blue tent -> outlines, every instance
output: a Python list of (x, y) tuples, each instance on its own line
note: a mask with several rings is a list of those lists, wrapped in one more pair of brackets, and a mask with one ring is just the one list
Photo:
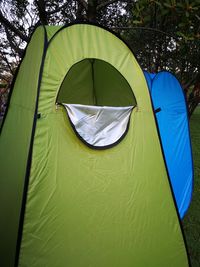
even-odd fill
[(166, 71), (162, 71), (157, 74), (152, 74), (144, 72), (151, 96), (155, 112), (165, 158), (172, 187), (178, 210), (181, 218), (183, 218), (190, 204), (193, 190), (193, 164), (191, 146), (189, 129), (187, 109), (186, 103), (183, 91), (180, 84), (174, 75)]

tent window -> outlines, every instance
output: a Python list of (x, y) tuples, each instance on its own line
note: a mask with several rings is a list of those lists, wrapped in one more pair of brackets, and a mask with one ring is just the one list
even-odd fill
[(65, 77), (60, 88), (57, 99), (57, 103), (80, 104), (102, 106), (136, 106), (136, 101), (133, 92), (130, 86), (123, 76), (113, 66), (106, 62), (98, 59), (85, 59), (73, 65)]
[(96, 59), (85, 59), (72, 66), (63, 81), (58, 94), (57, 102), (63, 105), (67, 112), (69, 118), (74, 130), (81, 140), (90, 146), (98, 148), (105, 148), (117, 143), (124, 137), (127, 131), (130, 117), (132, 110), (136, 105), (136, 101), (134, 95), (130, 86), (123, 76), (112, 66), (108, 63), (104, 61)]

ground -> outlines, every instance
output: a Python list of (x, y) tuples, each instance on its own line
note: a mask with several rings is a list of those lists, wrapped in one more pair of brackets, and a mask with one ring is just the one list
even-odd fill
[(192, 145), (194, 165), (194, 190), (191, 204), (189, 209), (183, 221), (183, 227), (185, 234), (187, 244), (191, 262), (191, 267), (200, 267), (200, 105), (195, 111), (190, 120), (190, 125)]

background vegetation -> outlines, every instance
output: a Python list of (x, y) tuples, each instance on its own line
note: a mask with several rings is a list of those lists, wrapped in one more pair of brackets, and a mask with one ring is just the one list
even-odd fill
[(194, 190), (191, 205), (183, 221), (183, 226), (189, 251), (192, 267), (200, 267), (200, 214), (199, 210), (200, 204), (200, 107), (198, 107), (193, 114), (190, 121), (190, 125), (192, 145), (193, 150), (194, 168)]

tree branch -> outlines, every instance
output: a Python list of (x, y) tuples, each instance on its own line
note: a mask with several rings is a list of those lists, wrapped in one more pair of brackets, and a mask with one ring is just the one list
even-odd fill
[(187, 83), (183, 85), (183, 89), (186, 90), (192, 85), (194, 84), (194, 83), (198, 78), (198, 74), (196, 75), (193, 77), (192, 76), (192, 80), (191, 78)]
[(54, 14), (58, 12), (62, 9), (63, 9), (68, 5), (70, 4), (67, 2), (66, 3), (59, 7), (54, 10), (50, 11), (46, 11), (47, 14), (50, 15)]
[(109, 5), (114, 4), (112, 3), (120, 1), (118, 0), (109, 0), (107, 1), (106, 1), (102, 3), (97, 6), (97, 11), (98, 11), (103, 8), (107, 7)]
[(19, 45), (18, 47), (14, 41), (13, 42), (13, 37), (10, 35), (9, 30), (5, 27), (4, 27), (7, 38), (7, 40), (8, 40), (11, 47), (15, 52), (15, 53), (17, 52), (21, 58), (24, 52), (24, 50), (19, 48)]
[(36, 4), (38, 8), (40, 20), (42, 24), (47, 25), (48, 23), (48, 18), (46, 10), (46, 4), (44, 0), (37, 0), (36, 3)]
[(139, 30), (144, 30), (157, 32), (169, 37), (172, 38), (178, 42), (179, 42), (179, 38), (178, 37), (174, 35), (163, 31), (155, 28), (145, 27), (140, 27), (134, 26), (136, 27), (111, 27), (111, 29), (116, 30), (129, 30), (133, 29), (134, 31), (134, 29)]
[(28, 42), (29, 38), (24, 34), (20, 31), (6, 19), (3, 15), (1, 11), (0, 12), (0, 23), (1, 23), (6, 27), (8, 28), (14, 33), (22, 39), (23, 41)]
[(9, 69), (11, 74), (14, 75), (14, 71), (13, 71), (11, 66), (8, 60), (5, 55), (4, 56), (2, 52), (1, 55), (1, 57), (3, 61), (7, 64), (8, 69)]
[(10, 83), (10, 79), (9, 78), (4, 76), (4, 75), (0, 73), (0, 79), (6, 81), (8, 83)]
[(84, 1), (86, 0), (77, 0), (83, 7), (87, 12), (88, 9), (88, 4)]

